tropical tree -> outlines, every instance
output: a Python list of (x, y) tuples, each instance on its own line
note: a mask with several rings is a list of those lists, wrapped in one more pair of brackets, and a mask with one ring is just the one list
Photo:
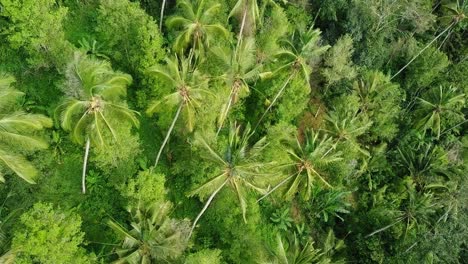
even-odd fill
[(248, 38), (242, 45), (235, 48), (234, 50), (230, 49), (223, 49), (218, 47), (213, 49), (213, 53), (222, 60), (224, 73), (222, 77), (224, 78), (227, 86), (230, 87), (230, 93), (227, 102), (222, 107), (218, 120), (218, 129), (217, 133), (219, 133), (227, 117), (232, 106), (240, 99), (248, 95), (250, 91), (249, 87), (249, 83), (257, 79), (262, 75), (260, 73), (262, 66), (256, 63), (255, 44), (254, 39)]
[(173, 48), (179, 55), (182, 55), (187, 49), (190, 46), (192, 50), (198, 51), (196, 55), (203, 54), (206, 49), (210, 47), (210, 42), (214, 39), (221, 37), (227, 38), (229, 36), (229, 32), (220, 23), (212, 23), (214, 14), (219, 10), (221, 4), (215, 4), (209, 7), (205, 8), (205, 0), (197, 0), (193, 1), (185, 0), (181, 0), (178, 5), (182, 15), (174, 16), (167, 20), (167, 27), (171, 29), (181, 30), (174, 41)]
[(264, 193), (265, 191), (262, 185), (274, 174), (266, 171), (267, 167), (272, 165), (272, 162), (263, 162), (260, 160), (263, 151), (267, 145), (265, 136), (250, 146), (249, 141), (253, 135), (249, 125), (242, 132), (239, 126), (231, 125), (226, 144), (217, 150), (213, 148), (199, 135), (196, 140), (206, 149), (209, 155), (208, 159), (214, 163), (216, 173), (205, 183), (198, 188), (189, 193), (189, 196), (197, 195), (202, 199), (209, 195), (209, 196), (203, 208), (196, 218), (192, 227), (191, 234), (197, 223), (200, 218), (207, 209), (217, 194), (226, 186), (232, 189), (237, 195), (242, 212), (244, 221), (246, 222), (246, 212), (247, 208), (246, 195), (246, 191), (250, 189), (257, 192)]
[(325, 256), (323, 251), (314, 247), (313, 242), (308, 241), (305, 245), (301, 245), (300, 241), (296, 235), (292, 235), (287, 239), (282, 238), (280, 234), (277, 234), (276, 237), (275, 244), (270, 251), (271, 251), (271, 260), (266, 263), (283, 264), (307, 264), (312, 263), (323, 264), (330, 263), (331, 260)]
[(279, 72), (285, 69), (289, 71), (289, 76), (275, 95), (271, 103), (259, 120), (257, 126), (271, 109), (275, 104), (293, 78), (300, 74), (306, 85), (310, 85), (310, 79), (311, 67), (309, 66), (309, 62), (326, 51), (329, 47), (328, 45), (320, 47), (319, 43), (321, 31), (318, 29), (314, 29), (312, 25), (306, 32), (298, 32), (292, 35), (290, 39), (282, 39), (280, 43), (286, 47), (275, 54), (281, 64), (275, 69), (274, 73)]
[(436, 203), (434, 202), (432, 193), (420, 193), (416, 191), (416, 189), (412, 183), (408, 183), (404, 191), (401, 195), (406, 197), (402, 203), (401, 207), (398, 209), (391, 209), (383, 207), (378, 207), (372, 210), (381, 211), (390, 220), (388, 225), (374, 231), (365, 237), (369, 237), (384, 231), (401, 222), (405, 224), (405, 229), (404, 238), (406, 238), (408, 232), (419, 229), (423, 225), (429, 225), (432, 219), (432, 215), (436, 212)]
[(464, 114), (460, 111), (465, 104), (465, 94), (461, 93), (454, 87), (448, 87), (438, 86), (440, 87), (432, 89), (425, 97), (418, 97), (419, 104), (415, 114), (420, 118), (416, 123), (416, 128), (424, 132), (429, 128), (437, 138), (440, 138), (442, 130), (446, 125), (450, 118), (455, 120), (465, 122)]
[(264, 195), (259, 201), (265, 198), (271, 193), (286, 183), (287, 185), (284, 195), (287, 200), (292, 199), (299, 191), (305, 200), (309, 200), (313, 191), (313, 187), (319, 185), (324, 187), (331, 188), (331, 184), (327, 180), (327, 167), (328, 167), (342, 160), (342, 154), (336, 151), (332, 138), (326, 135), (320, 136), (319, 133), (313, 131), (306, 133), (305, 142), (301, 143), (298, 137), (295, 143), (292, 147), (288, 146), (286, 150), (289, 156), (290, 162), (286, 164), (282, 165), (287, 176), (283, 180)]
[[(468, 3), (463, 0), (456, 0), (456, 1), (442, 6), (446, 11), (446, 15), (439, 18), (440, 22), (447, 24), (444, 30), (442, 31), (436, 36), (414, 56), (412, 57), (410, 61), (406, 64), (389, 79), (391, 80), (397, 76), (405, 69), (415, 60), (428, 48), (437, 40), (446, 33), (465, 20), (466, 16), (465, 14), (468, 7)], [(448, 38), (448, 34), (446, 38)]]
[(174, 92), (158, 100), (152, 102), (147, 110), (148, 114), (177, 107), (175, 115), (164, 140), (158, 152), (155, 162), (154, 168), (156, 168), (163, 150), (168, 141), (178, 119), (183, 111), (186, 129), (190, 132), (193, 131), (196, 121), (195, 117), (196, 111), (202, 104), (204, 96), (213, 94), (205, 88), (207, 83), (201, 74), (197, 70), (192, 67), (192, 63), (190, 57), (188, 59), (184, 58), (179, 59), (176, 55), (175, 59), (166, 58), (166, 66), (157, 65), (148, 69), (149, 72), (168, 82), (171, 87), (175, 88)]
[[(35, 183), (38, 173), (30, 161), (27, 160), (22, 153), (47, 148), (48, 144), (45, 140), (36, 135), (36, 132), (43, 130), (44, 128), (52, 126), (52, 121), (45, 116), (37, 114), (27, 114), (17, 107), (17, 102), (24, 94), (11, 86), (16, 81), (12, 76), (0, 73), (0, 168), (7, 168), (29, 183)], [(5, 178), (0, 170), (0, 181), (5, 183)]]
[(126, 91), (127, 86), (133, 81), (130, 75), (113, 71), (109, 62), (87, 57), (88, 56), (76, 53), (72, 62), (68, 65), (66, 73), (66, 81), (64, 89), (66, 97), (61, 104), (57, 107), (56, 112), (59, 117), (60, 123), (63, 129), (70, 132), (73, 140), (80, 145), (85, 143), (85, 150), (82, 177), (82, 192), (86, 194), (86, 171), (90, 147), (92, 145), (99, 148), (105, 147), (106, 142), (110, 137), (118, 143), (119, 142), (115, 127), (117, 123), (126, 122), (138, 127), (137, 112), (129, 109), (125, 101)]
[[(364, 116), (360, 114), (360, 109), (359, 108), (355, 109), (346, 109), (343, 111), (340, 109), (333, 111), (329, 112), (325, 118), (327, 122), (327, 125), (325, 131), (329, 134), (334, 137), (335, 141), (335, 146), (339, 144), (345, 144), (350, 145), (352, 149), (356, 150), (366, 156), (369, 156), (369, 152), (365, 149), (359, 144), (358, 137), (364, 134), (372, 125), (372, 121), (370, 121)], [(341, 101), (340, 103), (345, 103)]]
[(128, 210), (132, 216), (131, 229), (128, 229), (122, 225), (112, 220), (108, 220), (108, 225), (119, 235), (123, 237), (123, 243), (115, 250), (119, 258), (115, 263), (155, 263), (160, 261), (167, 263), (181, 256), (187, 246), (189, 229), (190, 225), (189, 220), (180, 220), (169, 218), (169, 214), (173, 205), (169, 202), (160, 202), (149, 205), (141, 204)]

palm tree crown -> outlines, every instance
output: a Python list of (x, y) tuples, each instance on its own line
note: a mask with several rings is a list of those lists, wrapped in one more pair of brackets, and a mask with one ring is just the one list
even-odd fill
[(136, 208), (130, 208), (129, 210), (132, 215), (131, 230), (127, 229), (123, 226), (116, 222), (111, 220), (108, 223), (111, 228), (124, 238), (123, 243), (116, 249), (119, 259), (114, 263), (157, 263), (153, 261), (161, 261), (167, 263), (181, 256), (187, 246), (187, 236), (190, 224), (188, 220), (178, 220), (169, 218), (169, 214), (173, 205), (169, 202), (163, 202), (151, 205), (140, 205)]
[[(210, 46), (210, 42), (217, 37), (223, 37), (227, 38), (229, 35), (228, 31), (224, 27), (224, 26), (218, 23), (212, 24), (213, 16), (218, 9), (220, 8), (221, 4), (215, 4), (209, 7), (205, 8), (205, 0), (198, 0), (194, 1), (182, 0), (178, 4), (182, 14), (181, 16), (176, 16), (172, 17), (167, 20), (167, 26), (172, 29), (179, 29), (180, 31), (176, 39), (175, 39), (173, 48), (178, 54), (182, 55), (189, 46), (196, 51), (202, 53)], [(196, 2), (193, 5), (192, 2)]]
[[(18, 99), (23, 96), (23, 93), (15, 89), (11, 86), (15, 81), (14, 77), (0, 73), (0, 169), (4, 166), (12, 171), (27, 182), (34, 183), (37, 177), (37, 171), (31, 163), (23, 156), (19, 153), (26, 151), (32, 151), (40, 149), (45, 149), (48, 145), (46, 141), (34, 135), (36, 132), (52, 126), (52, 121), (45, 116), (37, 114), (29, 114), (17, 109), (16, 104)], [(6, 181), (0, 170), (0, 182)]]

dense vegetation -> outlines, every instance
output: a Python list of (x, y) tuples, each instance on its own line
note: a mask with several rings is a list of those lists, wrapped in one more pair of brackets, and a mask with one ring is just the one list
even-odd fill
[(0, 199), (0, 263), (208, 263), (468, 263), (467, 104), (468, 84), (467, 1), (459, 0), (158, 0), (0, 0)]

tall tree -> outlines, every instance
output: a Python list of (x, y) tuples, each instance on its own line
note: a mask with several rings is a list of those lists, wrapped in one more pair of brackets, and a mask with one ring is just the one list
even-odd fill
[(416, 128), (424, 132), (428, 129), (438, 138), (440, 137), (443, 129), (446, 128), (448, 122), (452, 119), (458, 121), (465, 122), (465, 117), (461, 110), (467, 100), (465, 94), (461, 93), (454, 87), (448, 87), (438, 86), (440, 87), (431, 89), (427, 95), (422, 97), (418, 97), (419, 104), (416, 110), (416, 117), (419, 119), (416, 123)]
[(171, 87), (175, 88), (174, 92), (165, 96), (161, 99), (153, 101), (147, 110), (148, 115), (156, 112), (161, 111), (163, 106), (165, 106), (170, 109), (177, 107), (175, 115), (164, 140), (158, 152), (155, 162), (154, 168), (156, 168), (163, 150), (169, 139), (177, 121), (183, 111), (185, 122), (185, 126), (188, 131), (192, 132), (194, 128), (196, 120), (195, 116), (196, 110), (200, 107), (205, 96), (212, 93), (205, 88), (207, 82), (197, 70), (192, 67), (192, 59), (180, 58), (177, 57), (173, 59), (166, 58), (166, 66), (157, 65), (152, 67), (147, 71), (167, 81)]
[(120, 246), (116, 248), (116, 252), (119, 258), (115, 263), (157, 263), (161, 262), (168, 263), (181, 256), (187, 245), (188, 240), (187, 237), (190, 225), (188, 220), (179, 220), (168, 218), (173, 205), (169, 202), (160, 202), (149, 205), (139, 205), (135, 208), (130, 208), (130, 212), (132, 216), (131, 229), (126, 228), (117, 222), (110, 220), (108, 224), (118, 235), (122, 236), (124, 240)]
[(182, 15), (173, 16), (167, 20), (167, 26), (171, 29), (181, 30), (174, 41), (173, 49), (180, 55), (183, 55), (189, 46), (196, 52), (196, 56), (203, 54), (205, 50), (209, 47), (212, 40), (221, 37), (227, 38), (229, 36), (229, 32), (219, 23), (213, 23), (213, 16), (220, 9), (221, 4), (215, 4), (205, 8), (205, 0), (197, 0), (193, 1), (185, 0), (181, 0), (178, 5)]
[[(34, 183), (37, 178), (37, 171), (31, 163), (23, 155), (23, 153), (41, 149), (45, 149), (48, 145), (46, 141), (36, 135), (36, 132), (52, 126), (52, 120), (43, 115), (26, 113), (17, 107), (18, 99), (25, 95), (11, 86), (16, 81), (13, 77), (0, 72), (0, 168), (5, 167), (11, 170), (17, 175), (29, 183)], [(0, 181), (4, 183), (5, 179), (0, 170)]]
[(86, 57), (88, 56), (76, 53), (72, 62), (68, 65), (66, 73), (67, 80), (64, 89), (66, 97), (57, 108), (55, 113), (59, 115), (60, 123), (63, 129), (70, 132), (73, 140), (80, 145), (85, 143), (85, 150), (82, 177), (82, 192), (86, 194), (86, 171), (90, 147), (104, 147), (109, 137), (118, 143), (118, 136), (114, 127), (120, 122), (126, 122), (138, 127), (137, 112), (129, 109), (125, 101), (126, 91), (127, 86), (133, 81), (130, 75), (113, 71), (109, 62)]
[(227, 143), (218, 149), (213, 149), (200, 135), (197, 139), (200, 143), (208, 152), (208, 159), (214, 163), (216, 173), (205, 183), (198, 188), (189, 193), (189, 196), (197, 195), (203, 199), (209, 195), (209, 196), (203, 208), (194, 221), (190, 234), (192, 233), (198, 221), (207, 209), (218, 193), (226, 186), (232, 189), (237, 195), (244, 219), (246, 222), (246, 211), (247, 207), (246, 198), (246, 191), (250, 189), (257, 192), (264, 193), (264, 188), (261, 186), (274, 174), (265, 170), (272, 162), (264, 162), (260, 160), (264, 149), (267, 143), (265, 137), (260, 139), (252, 145), (248, 144), (253, 134), (248, 125), (242, 132), (240, 126), (232, 125), (228, 135)]
[(310, 199), (313, 187), (319, 185), (327, 187), (333, 187), (327, 180), (327, 167), (336, 163), (342, 160), (342, 154), (336, 151), (332, 139), (326, 135), (321, 136), (317, 133), (312, 131), (307, 133), (302, 144), (297, 137), (295, 144), (291, 147), (287, 147), (287, 151), (290, 159), (290, 163), (284, 164), (285, 172), (286, 177), (278, 184), (262, 197), (259, 200), (263, 199), (271, 193), (286, 183), (285, 198), (292, 199), (299, 192), (306, 201)]
[(213, 49), (213, 53), (223, 62), (224, 78), (228, 87), (231, 88), (227, 102), (222, 107), (218, 120), (218, 129), (217, 133), (219, 133), (233, 105), (238, 102), (239, 99), (248, 95), (250, 91), (249, 87), (249, 83), (258, 79), (261, 75), (260, 71), (263, 65), (257, 64), (255, 51), (255, 42), (253, 38), (249, 38), (239, 46), (234, 49), (235, 50), (218, 48)]
[(310, 85), (310, 78), (311, 68), (309, 65), (310, 60), (324, 53), (329, 47), (328, 45), (320, 47), (319, 43), (321, 31), (318, 29), (314, 29), (312, 25), (306, 32), (296, 32), (296, 34), (292, 34), (291, 39), (283, 39), (281, 42), (285, 48), (275, 54), (278, 59), (279, 59), (280, 63), (279, 67), (275, 71), (276, 73), (285, 69), (289, 71), (289, 76), (274, 97), (271, 103), (259, 120), (257, 124), (258, 125), (275, 104), (293, 78), (300, 74), (306, 85)]

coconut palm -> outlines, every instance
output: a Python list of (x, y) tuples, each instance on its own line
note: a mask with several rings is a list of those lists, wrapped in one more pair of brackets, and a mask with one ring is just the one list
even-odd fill
[(306, 32), (298, 32), (292, 35), (291, 39), (284, 39), (280, 42), (285, 48), (275, 54), (275, 56), (280, 60), (280, 66), (275, 71), (275, 73), (287, 69), (289, 72), (289, 76), (274, 97), (271, 103), (259, 120), (257, 124), (258, 125), (275, 104), (286, 88), (292, 79), (296, 77), (300, 74), (306, 84), (310, 86), (310, 80), (309, 76), (311, 72), (311, 69), (309, 65), (310, 61), (325, 52), (330, 46), (324, 46), (320, 47), (319, 43), (321, 31), (318, 29), (314, 29), (312, 25)]
[[(410, 61), (406, 64), (397, 72), (389, 79), (391, 80), (397, 76), (411, 64), (415, 60), (428, 48), (437, 40), (446, 33), (465, 20), (466, 16), (465, 14), (468, 7), (468, 3), (463, 0), (455, 0), (457, 2), (444, 5), (443, 8), (445, 9), (447, 14), (439, 18), (442, 23), (447, 24), (446, 28), (436, 36), (423, 48), (414, 56), (412, 57)], [(448, 38), (448, 34), (446, 38)]]
[(454, 87), (448, 87), (448, 88), (440, 86), (436, 89), (433, 89), (424, 99), (418, 97), (419, 105), (418, 109), (416, 110), (416, 114), (419, 115), (420, 119), (416, 124), (416, 128), (424, 132), (429, 128), (438, 139), (441, 134), (441, 129), (448, 117), (453, 116), (461, 120), (465, 120), (464, 115), (461, 110), (465, 103), (465, 94), (461, 93)]
[[(0, 73), (0, 168), (7, 168), (29, 183), (35, 183), (38, 173), (32, 164), (21, 153), (47, 148), (48, 143), (35, 133), (44, 129), (52, 126), (52, 121), (45, 116), (37, 114), (27, 114), (17, 107), (16, 103), (24, 94), (11, 86), (16, 80), (11, 76)], [(3, 175), (0, 170), (0, 181), (4, 182), (5, 180)]]
[(238, 47), (233, 50), (218, 48), (213, 49), (213, 53), (222, 61), (225, 73), (222, 77), (225, 79), (227, 87), (230, 87), (230, 93), (227, 102), (222, 107), (222, 109), (218, 118), (218, 129), (217, 133), (219, 133), (227, 117), (232, 106), (240, 99), (248, 95), (250, 91), (249, 87), (249, 83), (259, 78), (261, 74), (260, 72), (262, 66), (256, 63), (255, 46), (254, 39), (249, 38)]
[(321, 136), (317, 133), (312, 131), (306, 133), (304, 144), (297, 137), (294, 145), (286, 150), (289, 155), (290, 162), (282, 166), (285, 170), (288, 176), (258, 200), (260, 201), (284, 184), (287, 186), (284, 195), (287, 200), (292, 199), (299, 191), (305, 200), (309, 200), (314, 186), (332, 187), (328, 180), (327, 167), (336, 163), (342, 160), (342, 154), (336, 151), (332, 139), (326, 135)]
[(130, 75), (113, 71), (109, 62), (90, 58), (80, 53), (76, 53), (73, 60), (68, 66), (66, 72), (66, 81), (64, 89), (66, 97), (56, 110), (56, 114), (59, 115), (60, 124), (64, 130), (69, 131), (73, 140), (80, 145), (85, 143), (85, 150), (82, 177), (82, 192), (86, 194), (86, 171), (89, 152), (91, 145), (95, 147), (104, 147), (109, 137), (118, 142), (118, 138), (115, 127), (118, 122), (126, 122), (138, 127), (137, 111), (129, 110), (125, 101), (126, 91), (127, 86), (133, 81)]
[(198, 52), (197, 56), (205, 51), (209, 47), (212, 40), (218, 37), (229, 37), (229, 32), (224, 27), (224, 26), (218, 23), (212, 23), (214, 14), (218, 11), (221, 5), (219, 4), (215, 4), (209, 7), (205, 8), (205, 0), (197, 0), (193, 1), (185, 0), (181, 0), (178, 5), (182, 15), (170, 17), (167, 21), (168, 28), (173, 29), (180, 30), (174, 42), (173, 48), (180, 56), (186, 51), (189, 46), (194, 50)]
[(154, 168), (156, 168), (163, 150), (169, 139), (177, 121), (183, 112), (185, 122), (185, 126), (189, 133), (193, 131), (195, 124), (195, 117), (196, 111), (201, 105), (203, 100), (206, 95), (213, 94), (205, 88), (207, 82), (196, 69), (192, 69), (191, 59), (180, 59), (176, 57), (173, 59), (167, 58), (165, 66), (157, 65), (152, 67), (147, 71), (167, 81), (176, 91), (158, 100), (153, 101), (147, 110), (147, 114), (152, 114), (161, 110), (165, 111), (177, 107), (175, 115), (164, 140), (158, 152), (155, 162)]
[(273, 174), (269, 172), (261, 172), (272, 163), (259, 161), (266, 145), (266, 138), (259, 139), (254, 145), (249, 145), (249, 140), (252, 135), (249, 125), (241, 133), (240, 126), (232, 125), (228, 135), (227, 143), (218, 150), (211, 147), (204, 139), (199, 136), (197, 138), (198, 142), (209, 152), (209, 160), (212, 161), (216, 169), (216, 173), (205, 183), (198, 188), (189, 193), (189, 196), (197, 195), (202, 199), (209, 195), (209, 196), (203, 208), (196, 218), (192, 227), (191, 234), (197, 223), (200, 218), (209, 206), (217, 194), (226, 186), (232, 189), (237, 195), (242, 212), (244, 221), (246, 221), (246, 191), (250, 189), (257, 192), (264, 193), (264, 189), (261, 185)]
[(433, 200), (433, 195), (430, 193), (418, 193), (413, 185), (409, 184), (406, 188), (406, 193), (407, 197), (404, 201), (400, 209), (394, 210), (390, 210), (387, 208), (377, 208), (373, 210), (383, 210), (382, 213), (386, 216), (391, 218), (389, 224), (379, 229), (374, 231), (365, 237), (369, 237), (384, 231), (399, 223), (405, 223), (405, 229), (404, 239), (410, 230), (411, 231), (420, 227), (420, 225), (426, 225), (430, 224), (433, 215), (436, 211), (436, 204)]
[(331, 260), (324, 255), (326, 254), (319, 249), (314, 248), (313, 242), (308, 242), (303, 245), (301, 245), (300, 241), (294, 233), (294, 235), (290, 235), (288, 239), (282, 238), (280, 234), (277, 234), (274, 246), (270, 249), (271, 255), (271, 260), (266, 263), (273, 264), (307, 264), (314, 263), (323, 264), (330, 263)]
[(108, 225), (119, 235), (123, 237), (123, 243), (115, 250), (119, 258), (113, 263), (128, 263), (132, 264), (141, 263), (160, 263), (158, 262), (172, 263), (171, 261), (181, 256), (187, 246), (188, 241), (187, 237), (190, 226), (189, 220), (179, 220), (169, 218), (169, 214), (173, 205), (169, 202), (162, 202), (150, 205), (139, 205), (135, 208), (130, 208), (129, 210), (132, 216), (131, 229), (128, 229), (122, 225), (112, 220), (108, 221)]
[(340, 143), (347, 144), (351, 145), (354, 149), (361, 153), (365, 156), (369, 157), (369, 153), (366, 149), (362, 148), (358, 141), (358, 137), (364, 134), (372, 125), (372, 121), (370, 121), (366, 118), (359, 114), (359, 109), (344, 111), (333, 111), (329, 113), (325, 118), (327, 122), (327, 129), (323, 130), (335, 138), (335, 145)]

